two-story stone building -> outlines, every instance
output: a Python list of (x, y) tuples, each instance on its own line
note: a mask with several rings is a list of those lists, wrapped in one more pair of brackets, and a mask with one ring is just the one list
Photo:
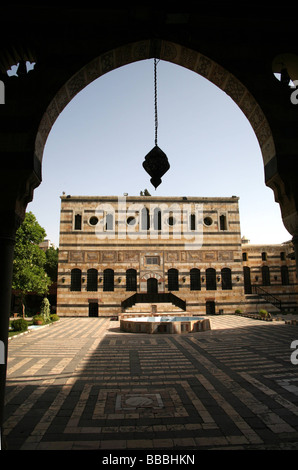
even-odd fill
[[(260, 293), (249, 285), (262, 284), (263, 279), (259, 273), (263, 262), (258, 264), (257, 256), (258, 248), (248, 247), (241, 239), (238, 197), (209, 198), (190, 197), (118, 196), (89, 197), (83, 196), (61, 196), (61, 211), (57, 300), (57, 313), (61, 316), (110, 316), (134, 309), (143, 312), (154, 304), (157, 312), (174, 310), (190, 314), (232, 313), (237, 309), (254, 311), (260, 303)], [(278, 293), (290, 294), (292, 308), (297, 300), (295, 280), (295, 262), (289, 259), (290, 245), (282, 245), (284, 254), (277, 259), (276, 250), (267, 249), (267, 258), (271, 263), (272, 287), (278, 285)], [(285, 269), (278, 275), (278, 266), (287, 266), (289, 282), (285, 287)], [(288, 301), (290, 296), (284, 295), (283, 301)]]

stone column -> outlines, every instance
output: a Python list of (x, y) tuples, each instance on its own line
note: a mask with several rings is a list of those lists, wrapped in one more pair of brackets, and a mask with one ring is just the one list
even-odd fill
[[(9, 158), (4, 154), (2, 161), (6, 163), (6, 168), (3, 164), (1, 175), (0, 196), (0, 340), (5, 344), (5, 364), (0, 364), (0, 423), (2, 440), (3, 442), (4, 403), (6, 380), (7, 359), (8, 349), (8, 331), (11, 301), (11, 296), (14, 250), (16, 231), (24, 219), (27, 205), (33, 198), (33, 191), (41, 183), (41, 171), (26, 170), (19, 165), (20, 158), (18, 154), (15, 159), (12, 153)], [(41, 170), (40, 164), (38, 169)]]
[(3, 442), (4, 401), (5, 394), (8, 348), (8, 337), (9, 319), (11, 303), (11, 289), (13, 265), (15, 238), (16, 231), (22, 220), (12, 211), (0, 211), (0, 218), (1, 222), (0, 229), (0, 309), (0, 340), (4, 343), (5, 349), (5, 353), (4, 364), (0, 364), (0, 422), (2, 442)]
[(282, 217), (283, 223), (288, 232), (292, 235), (292, 240), (295, 252), (296, 268), (296, 279), (298, 275), (298, 249), (297, 245), (298, 241), (298, 196), (297, 173), (297, 154), (291, 155), (281, 155), (270, 160), (265, 166), (265, 179), (266, 185), (272, 189), (274, 193), (275, 201), (279, 203)]

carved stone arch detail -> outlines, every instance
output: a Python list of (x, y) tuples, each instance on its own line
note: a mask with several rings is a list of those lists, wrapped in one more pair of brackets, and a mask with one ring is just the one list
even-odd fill
[(156, 272), (147, 272), (142, 275), (142, 279), (148, 280), (150, 278), (154, 278), (158, 280), (162, 280), (162, 278), (161, 274), (160, 274)]

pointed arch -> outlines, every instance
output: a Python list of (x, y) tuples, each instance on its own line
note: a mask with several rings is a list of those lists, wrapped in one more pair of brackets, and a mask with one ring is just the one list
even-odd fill
[(187, 48), (179, 44), (164, 40), (149, 39), (123, 45), (117, 48), (108, 51), (93, 59), (66, 81), (53, 97), (41, 119), (35, 139), (35, 155), (41, 163), (46, 140), (52, 127), (59, 115), (67, 105), (81, 90), (101, 76), (119, 67), (141, 60), (151, 59), (154, 50), (154, 57), (182, 66), (202, 76), (214, 84), (231, 97), (241, 110), (249, 121), (255, 133), (261, 149), (264, 165), (274, 158), (276, 154), (273, 136), (267, 119), (260, 106), (245, 85), (235, 76), (212, 59), (193, 49)]

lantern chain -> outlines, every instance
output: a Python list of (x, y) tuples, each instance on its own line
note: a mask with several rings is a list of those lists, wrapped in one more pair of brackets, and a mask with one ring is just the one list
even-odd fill
[(160, 61), (155, 58), (154, 59), (154, 98), (155, 116), (155, 144), (157, 147), (157, 138), (158, 122), (157, 103), (157, 63)]

